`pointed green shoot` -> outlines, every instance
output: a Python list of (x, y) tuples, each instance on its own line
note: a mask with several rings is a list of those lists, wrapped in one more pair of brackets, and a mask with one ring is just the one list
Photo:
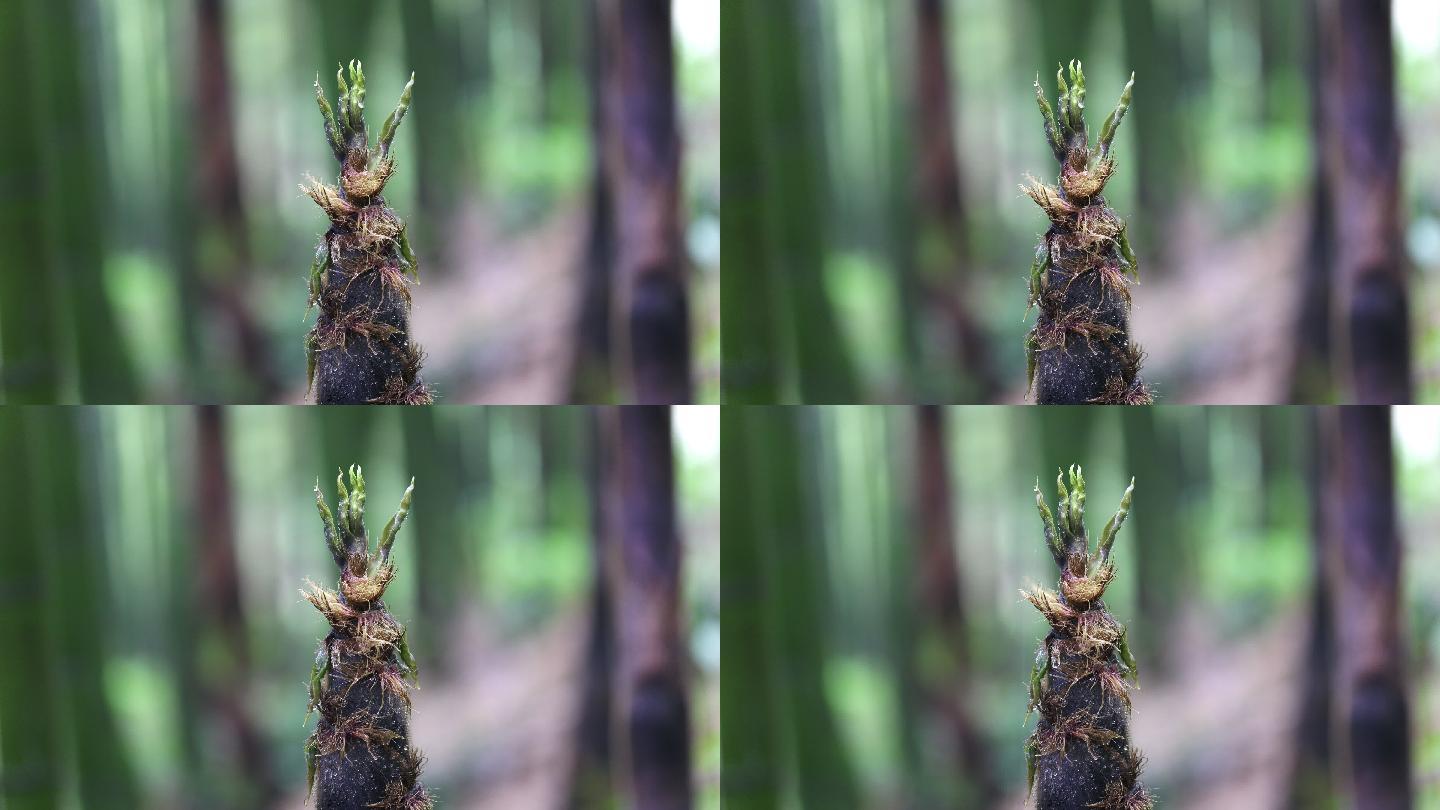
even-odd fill
[(1026, 335), (1025, 343), (1027, 366), (1026, 370), (1027, 388), (1026, 394), (1028, 395), (1033, 387), (1037, 362), (1037, 355), (1039, 348), (1039, 339), (1032, 331)]
[(1070, 490), (1066, 490), (1066, 471), (1061, 470), (1056, 479), (1056, 490), (1060, 495), (1060, 531), (1064, 538), (1064, 545), (1070, 545)]
[(1071, 498), (1070, 518), (1071, 522), (1070, 530), (1073, 537), (1081, 537), (1086, 533), (1083, 521), (1085, 494), (1085, 483), (1083, 477), (1083, 471), (1078, 467), (1072, 465), (1069, 472), (1070, 476)]
[(314, 332), (311, 332), (306, 334), (305, 343), (307, 372), (307, 385), (306, 396), (308, 397), (313, 386), (316, 367), (316, 356), (318, 348), (318, 339)]
[(410, 510), (414, 485), (413, 476), (402, 496), (399, 507), (394, 515), (388, 520), (383, 529), (378, 545), (379, 559), (382, 564), (388, 561), (395, 537), (401, 527), (407, 518)]
[(1099, 558), (1102, 564), (1108, 560), (1115, 537), (1128, 516), (1131, 507), (1134, 484), (1133, 476), (1129, 485), (1122, 496), (1119, 508), (1106, 524), (1102, 532), (1098, 546)]
[(1026, 717), (1040, 705), (1044, 689), (1044, 682), (1050, 671), (1051, 666), (1048, 651), (1048, 645), (1042, 641), (1035, 658), (1030, 675), (1029, 686), (1029, 704)]
[(334, 112), (322, 87), (317, 73), (315, 84), (315, 96), (324, 121), (326, 137), (337, 159), (343, 159), (344, 153), (344, 145), (340, 130), (337, 125)]
[(402, 222), (397, 240), (400, 253), (403, 260), (408, 265), (407, 270), (414, 278), (418, 282), (419, 278), (418, 273), (418, 260), (409, 242), (407, 228)]
[(350, 82), (351, 86), (349, 110), (351, 127), (354, 132), (363, 133), (365, 129), (364, 117), (365, 81), (362, 64), (356, 60), (352, 60), (349, 66)]
[(1058, 90), (1059, 118), (1062, 129), (1062, 141), (1068, 141), (1073, 129), (1071, 125), (1072, 119), (1070, 108), (1070, 90), (1065, 78), (1065, 66), (1060, 64), (1056, 75)]
[(1122, 628), (1117, 644), (1118, 655), (1122, 664), (1128, 671), (1128, 675), (1136, 686), (1139, 686), (1138, 665), (1129, 648), (1127, 636), (1128, 631), (1126, 628)]
[(1037, 73), (1034, 85), (1037, 103), (1044, 120), (1046, 139), (1058, 160), (1064, 157), (1064, 145), (1060, 131), (1057, 126), (1053, 109), (1039, 81), (1039, 74)]
[(1116, 132), (1131, 104), (1134, 80), (1134, 71), (1131, 75), (1123, 90), (1116, 108), (1107, 116), (1102, 125), (1097, 146), (1097, 154), (1100, 159), (1107, 159)]
[(407, 676), (413, 682), (418, 682), (418, 664), (408, 646), (406, 630), (402, 628), (399, 639), (397, 643), (397, 651), (400, 661), (408, 670)]
[(316, 250), (310, 273), (308, 285), (309, 295), (307, 310), (318, 304), (325, 287), (327, 273), (331, 263), (328, 239), (322, 239)]
[(1129, 271), (1138, 281), (1138, 260), (1128, 239), (1128, 226), (1122, 224), (1120, 232), (1117, 238), (1118, 247), (1122, 257), (1127, 262)]
[(340, 65), (337, 71), (338, 101), (339, 106), (338, 113), (338, 118), (343, 128), (342, 135), (344, 140), (348, 142), (354, 131), (351, 124), (352, 120), (350, 106), (350, 90), (345, 78), (345, 65)]
[(1083, 67), (1079, 61), (1071, 61), (1070, 66), (1070, 77), (1072, 102), (1070, 107), (1072, 119), (1072, 129), (1078, 132), (1083, 131), (1085, 127), (1083, 116), (1085, 93), (1085, 82), (1083, 72)]
[(337, 564), (343, 566), (345, 561), (345, 555), (344, 546), (337, 532), (333, 515), (319, 487), (318, 477), (314, 489), (317, 507), (324, 526), (325, 539), (328, 547)]
[(337, 475), (336, 483), (338, 496), (338, 506), (339, 518), (338, 523), (345, 543), (348, 547), (353, 537), (351, 530), (352, 522), (350, 515), (350, 505), (349, 492), (345, 484), (344, 471), (340, 470)]
[(415, 77), (413, 71), (411, 77), (403, 89), (398, 103), (394, 111), (389, 114), (382, 125), (379, 142), (380, 154), (382, 158), (388, 156), (395, 133), (410, 107)]
[(1032, 736), (1026, 740), (1025, 749), (1027, 772), (1027, 802), (1033, 791), (1033, 785), (1035, 780), (1036, 766), (1037, 758), (1039, 754), (1039, 747)]
[(1039, 303), (1045, 288), (1046, 278), (1046, 273), (1051, 263), (1048, 239), (1042, 239), (1036, 250), (1035, 256), (1030, 270), (1029, 289), (1029, 300), (1027, 306), (1027, 314), (1029, 309)]
[(1063, 567), (1065, 558), (1064, 544), (1056, 528), (1054, 517), (1045, 500), (1039, 486), (1039, 479), (1037, 478), (1035, 488), (1035, 498), (1037, 508), (1044, 524), (1046, 544), (1057, 564)]
[(365, 494), (363, 472), (360, 467), (353, 465), (349, 469), (351, 490), (349, 515), (351, 534), (353, 538), (359, 538), (361, 543), (364, 543), (365, 531), (363, 521)]
[(307, 804), (313, 791), (316, 771), (316, 760), (319, 753), (319, 745), (313, 736), (307, 739), (305, 746), (305, 751), (307, 770), (307, 794), (306, 798)]
[(1057, 475), (1057, 483), (1059, 518), (1058, 523), (1063, 535), (1063, 545), (1068, 546), (1071, 539), (1071, 533), (1069, 528), (1071, 524), (1070, 513), (1070, 499), (1068, 490), (1065, 484), (1065, 474), (1062, 468)]
[(309, 686), (309, 702), (306, 717), (313, 711), (319, 708), (323, 694), (325, 680), (331, 669), (330, 657), (327, 646), (322, 642), (317, 653), (310, 677)]

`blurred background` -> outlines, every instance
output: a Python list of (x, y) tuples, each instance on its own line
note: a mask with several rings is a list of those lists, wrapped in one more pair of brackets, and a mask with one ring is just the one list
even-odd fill
[[(1028, 173), (1053, 184), (1057, 166), (1045, 143), (1032, 86), (1037, 74), (1054, 104), (1056, 63), (1083, 60), (1092, 129), (1111, 110), (1133, 69), (1135, 98), (1116, 141), (1117, 170), (1105, 196), (1128, 225), (1141, 265), (1130, 334), (1149, 354), (1143, 370), (1161, 402), (1219, 404), (1355, 401), (1337, 390), (1329, 315), (1338, 286), (1330, 193), (1318, 143), (1335, 143), (1318, 101), (1337, 99), (1334, 40), (1334, 14), (1317, 23), (1317, 7), (1336, 7), (1330, 0), (1101, 0), (1061, 3), (1039, 0), (861, 0), (839, 3), (787, 0), (768, 4), (731, 4), (722, 21), (732, 104), (725, 142), (730, 268), (724, 294), (726, 397), (737, 402), (1020, 402), (1024, 397), (1025, 279), (1046, 216), (1018, 189)], [(1408, 286), (1415, 402), (1440, 400), (1440, 227), (1440, 157), (1429, 145), (1440, 119), (1440, 19), (1431, 0), (1393, 0), (1394, 109), (1400, 128), (1399, 251)], [(1375, 88), (1356, 94), (1383, 110), (1386, 96)]]
[[(1057, 582), (1032, 494), (1037, 478), (1053, 509), (1056, 467), (1083, 462), (1092, 534), (1112, 514), (1131, 475), (1136, 479), (1132, 512), (1114, 547), (1118, 575), (1106, 594), (1108, 608), (1127, 628), (1139, 669), (1130, 740), (1149, 758), (1142, 777), (1164, 808), (1339, 808), (1328, 773), (1339, 769), (1341, 744), (1329, 733), (1345, 617), (1356, 614), (1342, 587), (1318, 588), (1317, 547), (1337, 553), (1337, 534), (1324, 532), (1317, 486), (1333, 506), (1339, 470), (1357, 471), (1383, 489), (1383, 477), (1354, 451), (1321, 454), (1314, 437), (1333, 450), (1334, 413), (1300, 408), (724, 408), (723, 699), (727, 807), (1021, 808), (1025, 799), (1026, 685), (1037, 644), (1049, 628), (1019, 590)], [(1393, 412), (1393, 441), (1373, 448), (1373, 458), (1393, 459), (1401, 552), (1397, 665), (1408, 696), (1414, 807), (1440, 808), (1440, 548), (1433, 529), (1440, 508), (1440, 411), (1400, 407)]]
[[(318, 73), (333, 104), (336, 63), (358, 58), (366, 64), (371, 117), (392, 109), (412, 69), (416, 74), (413, 106), (397, 136), (397, 170), (386, 200), (407, 223), (423, 269), (414, 300), (413, 335), (429, 354), (424, 374), (443, 402), (549, 403), (630, 401), (611, 374), (609, 307), (618, 247), (599, 144), (616, 131), (605, 111), (616, 105), (615, 30), (600, 23), (618, 3), (551, 0), (183, 0), (20, 0), (0, 20), (0, 64), (14, 80), (6, 101), (12, 119), (0, 135), (0, 386), (9, 402), (299, 402), (305, 397), (305, 278), (326, 217), (298, 188), (307, 174), (333, 182), (337, 167), (325, 143), (312, 85)], [(679, 227), (688, 289), (697, 402), (718, 398), (718, 323), (720, 86), (718, 0), (676, 0), (667, 10), (673, 20), (674, 82), (682, 155)]]
[[(386, 604), (408, 630), (420, 670), (411, 738), (429, 759), (423, 777), (443, 807), (515, 810), (624, 806), (607, 729), (617, 655), (609, 607), (625, 597), (594, 563), (619, 543), (607, 525), (616, 457), (613, 412), (574, 408), (367, 409), (126, 407), (0, 410), (0, 509), (7, 526), (0, 547), (0, 804), (7, 810), (38, 808), (300, 808), (305, 798), (306, 682), (326, 622), (299, 594), (307, 579), (334, 587), (337, 574), (324, 543), (312, 492), (317, 478), (334, 508), (333, 472), (341, 463), (364, 465), (372, 534), (392, 513), (410, 476), (416, 479), (413, 508), (394, 549), (398, 573)], [(695, 406), (672, 413), (675, 489), (683, 560), (681, 626), (698, 807), (718, 808), (718, 453), (718, 412)]]

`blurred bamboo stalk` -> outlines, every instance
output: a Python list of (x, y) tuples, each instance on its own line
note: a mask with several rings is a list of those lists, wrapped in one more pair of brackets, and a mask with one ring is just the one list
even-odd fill
[(646, 404), (687, 403), (693, 398), (687, 282), (688, 267), (682, 240), (680, 169), (681, 145), (676, 108), (674, 51), (670, 0), (609, 0), (606, 26), (616, 45), (613, 78), (618, 129), (610, 169), (616, 230), (615, 321), (627, 388), (626, 401)]
[(1405, 687), (1405, 662), (1400, 599), (1401, 543), (1398, 535), (1392, 429), (1388, 407), (1346, 407), (1327, 410), (1327, 439), (1331, 444), (1327, 459), (1326, 525), (1335, 531), (1330, 568), (1330, 585), (1335, 604), (1336, 676), (1332, 721), (1341, 753), (1339, 775), (1349, 798), (1359, 810), (1404, 810), (1413, 804), (1409, 705)]
[(690, 725), (680, 582), (682, 552), (675, 499), (675, 482), (670, 411), (663, 406), (630, 406), (611, 411), (618, 496), (615, 530), (614, 591), (616, 595), (614, 621), (617, 638), (617, 719), (629, 792), (636, 810), (687, 810), (693, 801)]
[(1335, 60), (1336, 150), (1330, 160), (1332, 221), (1336, 229), (1337, 322), (1344, 337), (1340, 347), (1348, 402), (1375, 404), (1406, 404), (1413, 401), (1409, 309), (1399, 188), (1400, 142), (1396, 112), (1391, 0), (1327, 0), (1327, 22), (1334, 27), (1336, 48), (1327, 58)]

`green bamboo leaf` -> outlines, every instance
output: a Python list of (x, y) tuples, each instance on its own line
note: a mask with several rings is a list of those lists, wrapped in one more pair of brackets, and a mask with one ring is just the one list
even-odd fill
[(336, 481), (338, 496), (338, 503), (339, 517), (338, 524), (343, 534), (343, 539), (348, 547), (352, 538), (351, 525), (349, 491), (345, 485), (343, 469), (338, 472)]
[(1123, 259), (1128, 265), (1128, 270), (1138, 281), (1138, 260), (1128, 239), (1128, 225), (1122, 224), (1117, 240), (1119, 250)]
[(365, 488), (362, 469), (354, 464), (350, 467), (351, 499), (350, 517), (352, 537), (362, 538), (366, 535), (363, 521), (365, 496)]
[(331, 261), (328, 239), (323, 237), (316, 249), (310, 272), (308, 285), (309, 295), (307, 310), (319, 303), (324, 290)]
[(1057, 126), (1053, 109), (1039, 81), (1039, 74), (1037, 73), (1034, 85), (1036, 98), (1044, 123), (1047, 141), (1058, 159), (1062, 159), (1064, 152), (1064, 146), (1059, 129)]
[(379, 145), (381, 158), (388, 156), (397, 129), (409, 109), (412, 98), (415, 75), (412, 70), (410, 78), (403, 90), (395, 110), (391, 112), (384, 121), (380, 134)]
[(1037, 478), (1035, 488), (1035, 495), (1036, 505), (1044, 525), (1046, 543), (1058, 565), (1063, 565), (1065, 558), (1064, 547), (1056, 528), (1054, 517), (1045, 500), (1039, 486), (1039, 479)]
[(1057, 70), (1056, 78), (1058, 87), (1059, 117), (1062, 128), (1062, 140), (1067, 143), (1073, 131), (1071, 109), (1070, 111), (1071, 100), (1069, 87), (1065, 79), (1065, 66), (1061, 64)]
[(1119, 507), (1116, 512), (1105, 525), (1098, 545), (1099, 557), (1102, 563), (1108, 561), (1115, 537), (1128, 516), (1131, 507), (1134, 485), (1134, 477), (1123, 494)]
[(1085, 494), (1085, 484), (1083, 476), (1083, 470), (1077, 466), (1072, 465), (1069, 472), (1072, 493), (1070, 515), (1072, 536), (1079, 537), (1084, 535), (1085, 529), (1083, 521)]
[(339, 108), (338, 117), (343, 129), (342, 135), (347, 144), (354, 131), (351, 124), (350, 91), (344, 75), (345, 67), (341, 64), (337, 72), (338, 98)]
[(407, 518), (410, 510), (414, 486), (414, 480), (413, 475), (409, 485), (402, 495), (399, 507), (396, 512), (387, 522), (384, 527), (378, 544), (379, 558), (382, 563), (388, 561), (395, 537)]
[(1132, 98), (1134, 79), (1134, 71), (1131, 75), (1124, 88), (1116, 107), (1107, 117), (1102, 125), (1097, 147), (1097, 156), (1102, 159), (1108, 157), (1114, 137), (1119, 126), (1130, 106)]
[(320, 489), (318, 477), (314, 491), (316, 499), (317, 508), (321, 517), (324, 528), (326, 543), (337, 563), (343, 565), (345, 558), (343, 545), (337, 532), (333, 515)]
[(344, 146), (342, 137), (336, 121), (333, 109), (320, 83), (318, 72), (314, 86), (317, 103), (324, 119), (327, 141), (338, 159), (343, 159), (344, 153)]

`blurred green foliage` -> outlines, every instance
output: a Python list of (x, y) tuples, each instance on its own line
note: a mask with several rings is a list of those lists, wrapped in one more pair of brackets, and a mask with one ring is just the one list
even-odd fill
[[(1263, 671), (1196, 666), (1197, 660), (1227, 660), (1287, 627), (1303, 635), (1312, 579), (1310, 435), (1312, 408), (1027, 408), (970, 406), (946, 409), (956, 569), (966, 630), (966, 682), (948, 687), (964, 700), (984, 738), (997, 779), (1013, 802), (1024, 794), (1024, 684), (1044, 623), (1019, 596), (1019, 589), (1055, 579), (1031, 493), (1037, 479), (1048, 494), (1059, 459), (1083, 465), (1092, 508), (1104, 513), (1136, 474), (1133, 509), (1113, 551), (1118, 573), (1105, 598), (1112, 612), (1129, 627), (1132, 648), (1141, 661), (1141, 693), (1210, 695), (1296, 673), (1296, 663), (1272, 654), (1263, 658)], [(809, 631), (820, 636), (826, 698), (840, 729), (846, 761), (864, 785), (863, 808), (905, 806), (910, 797), (956, 787), (956, 762), (933, 735), (941, 719), (915, 706), (905, 681), (912, 654), (923, 665), (927, 651), (909, 646), (927, 617), (895, 606), (925, 586), (916, 567), (914, 412), (912, 407), (811, 407), (797, 420), (770, 408), (761, 419), (790, 422), (801, 438), (807, 535), (820, 603)], [(1440, 515), (1440, 410), (1417, 406), (1394, 409), (1397, 486), (1404, 551), (1404, 605), (1420, 806), (1434, 807), (1440, 798), (1432, 776), (1439, 769), (1440, 548), (1430, 527)], [(1183, 804), (1193, 791), (1240, 775), (1221, 766), (1229, 741), (1199, 735), (1157, 743), (1145, 779), (1168, 804)], [(727, 652), (721, 677), (761, 664), (748, 647)], [(1288, 741), (1293, 733), (1289, 708), (1266, 711), (1274, 736)], [(1154, 439), (1138, 447), (1125, 444), (1137, 419), (1154, 419)], [(724, 713), (755, 711), (754, 705), (725, 705)], [(800, 807), (780, 792), (778, 807)], [(1185, 769), (1211, 767), (1202, 779)], [(777, 721), (783, 739), (791, 720)], [(1167, 734), (1189, 733), (1172, 723)], [(918, 745), (920, 764), (909, 761)]]
[[(304, 679), (324, 624), (298, 592), (308, 578), (321, 582), (334, 575), (311, 492), (317, 478), (329, 489), (329, 456), (339, 454), (364, 467), (372, 505), (395, 502), (411, 475), (417, 479), (411, 516), (394, 549), (399, 574), (387, 594), (389, 608), (411, 628), (411, 645), (421, 664), (421, 707), (428, 697), (481, 688), (503, 676), (546, 685), (550, 699), (565, 706), (580, 694), (580, 648), (541, 657), (522, 652), (565, 625), (583, 626), (592, 582), (589, 461), (591, 413), (583, 408), (434, 408), (435, 435), (448, 441), (437, 454), (415, 456), (403, 409), (240, 407), (222, 412), (225, 474), (229, 477), (237, 581), (248, 666), (235, 699), (258, 729), (268, 776), (234, 771), (229, 708), (203, 690), (234, 672), (236, 651), (208, 618), (219, 596), (197, 587), (216, 573), (201, 564), (216, 541), (205, 518), (220, 504), (199, 501), (197, 482), (207, 473), (197, 452), (197, 410), (184, 407), (46, 409), (84, 438), (72, 460), (84, 470), (85, 502), (73, 506), (95, 570), (104, 701), (121, 732), (109, 742), (129, 760), (145, 807), (261, 807), (252, 783), (273, 777), (286, 807), (304, 797)], [(718, 415), (713, 407), (678, 409), (674, 430), (681, 534), (686, 550), (683, 621), (692, 661), (692, 712), (703, 807), (717, 808), (718, 734)], [(496, 728), (471, 730), (441, 748), (416, 740), (432, 757), (425, 779), (449, 805), (519, 777), (528, 738)], [(0, 430), (33, 431), (39, 410), (0, 409)], [(68, 755), (57, 752), (60, 797), (74, 794)], [(20, 787), (22, 775), (0, 773), (0, 807)], [(556, 786), (569, 778), (560, 759), (538, 776)], [(421, 599), (426, 589), (455, 596), (438, 604)], [(79, 732), (100, 730), (99, 719), (77, 718)], [(574, 731), (567, 722), (552, 731), (567, 746)], [(43, 437), (30, 439), (29, 454), (64, 451), (40, 446)], [(14, 603), (0, 603), (0, 619), (17, 616)], [(42, 707), (60, 728), (62, 706)], [(12, 533), (3, 544), (26, 546), (33, 541)], [(187, 671), (198, 677), (199, 693), (186, 686)], [(487, 667), (529, 667), (495, 674)]]

